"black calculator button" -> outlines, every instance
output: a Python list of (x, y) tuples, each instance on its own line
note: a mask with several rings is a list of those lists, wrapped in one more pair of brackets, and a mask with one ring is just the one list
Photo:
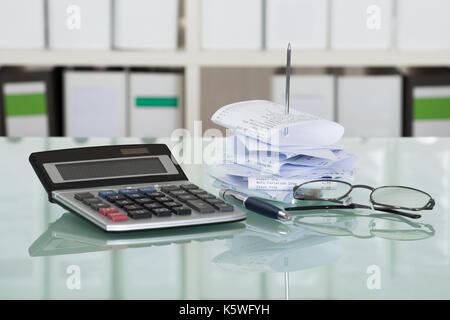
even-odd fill
[(105, 203), (101, 202), (99, 203), (92, 203), (91, 202), (90, 207), (97, 211), (101, 208), (108, 208), (111, 206)]
[(215, 211), (213, 207), (207, 203), (201, 200), (189, 200), (191, 201), (187, 201), (186, 204), (195, 210), (201, 213), (212, 213)]
[(172, 207), (172, 212), (173, 210), (174, 214), (179, 215), (190, 215), (191, 213), (191, 209), (186, 207), (174, 207), (173, 209)]
[(168, 192), (173, 191), (180, 190), (180, 187), (173, 185), (169, 185), (171, 186), (165, 186), (160, 188), (161, 191), (164, 192)]
[(204, 201), (212, 205), (217, 204), (223, 204), (227, 203), (222, 200), (217, 198), (213, 198), (211, 199), (207, 199)]
[(182, 206), (182, 204), (178, 202), (174, 201), (170, 201), (172, 202), (165, 202), (164, 205), (169, 208), (178, 207)]
[(74, 195), (75, 199), (82, 201), (85, 199), (91, 198), (95, 198), (95, 197), (92, 193), (86, 192), (84, 193), (77, 193)]
[(170, 209), (166, 208), (157, 208), (152, 210), (153, 214), (154, 214), (159, 217), (163, 217), (172, 215), (172, 213)]
[(165, 196), (165, 194), (161, 192), (155, 192), (151, 193), (147, 193), (146, 195), (151, 198), (163, 197)]
[(123, 207), (124, 210), (128, 212), (129, 211), (137, 210), (142, 209), (144, 209), (141, 206), (134, 204), (130, 205), (127, 205)]
[(136, 199), (145, 197), (145, 195), (138, 193), (129, 193), (131, 194), (126, 194), (126, 198), (127, 197), (130, 199)]
[(210, 194), (206, 193), (204, 194), (198, 194), (197, 197), (203, 200), (212, 199), (216, 199), (216, 197)]
[(214, 208), (220, 212), (230, 212), (234, 211), (234, 207), (226, 203), (214, 203), (216, 204), (212, 204)]
[(201, 189), (192, 189), (188, 191), (191, 192), (189, 193), (196, 195), (202, 194), (206, 194), (207, 192), (205, 190)]
[(140, 219), (151, 218), (151, 214), (152, 215), (150, 211), (145, 209), (139, 209), (137, 210), (131, 210), (127, 212), (129, 217), (133, 219)]
[(137, 198), (139, 199), (135, 199), (134, 201), (139, 204), (142, 205), (152, 203), (155, 201), (149, 198)]
[(191, 200), (198, 200), (198, 198), (192, 195), (180, 195), (182, 196), (178, 196), (177, 199), (182, 202), (185, 202)]
[(184, 184), (186, 185), (181, 185), (180, 187), (185, 190), (199, 189), (198, 186), (197, 186), (194, 184)]
[(88, 205), (90, 205), (94, 203), (103, 203), (103, 201), (101, 199), (97, 198), (87, 198), (83, 199), (83, 202)]
[(168, 192), (171, 196), (175, 197), (183, 195), (188, 195), (190, 194), (186, 191), (184, 190), (177, 190)]
[(171, 198), (167, 197), (157, 197), (153, 199), (155, 200), (162, 203), (166, 202), (170, 202), (173, 201)]
[(134, 203), (133, 201), (126, 199), (122, 200), (118, 200), (117, 202), (116, 200), (114, 204), (119, 207), (123, 207), (129, 205), (133, 205)]
[(125, 199), (127, 198), (122, 195), (117, 195), (113, 196), (109, 196), (105, 199), (109, 202), (113, 203), (119, 200), (127, 200)]
[(152, 210), (157, 208), (161, 208), (165, 207), (161, 204), (157, 202), (153, 202), (155, 203), (144, 204), (144, 207), (150, 210)]

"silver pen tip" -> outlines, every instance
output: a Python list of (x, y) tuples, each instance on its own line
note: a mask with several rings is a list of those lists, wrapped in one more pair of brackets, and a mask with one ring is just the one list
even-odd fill
[(289, 221), (292, 220), (292, 216), (281, 210), (279, 211), (278, 212), (278, 217), (282, 218)]

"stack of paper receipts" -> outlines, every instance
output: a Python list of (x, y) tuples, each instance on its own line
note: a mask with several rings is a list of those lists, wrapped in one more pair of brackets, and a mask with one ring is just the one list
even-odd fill
[(233, 131), (233, 135), (227, 138), (223, 163), (214, 167), (211, 173), (220, 187), (228, 187), (255, 195), (281, 201), (289, 201), (292, 197), (293, 187), (307, 181), (322, 179), (340, 179), (348, 181), (352, 179), (356, 162), (356, 156), (347, 153), (340, 147), (335, 145), (343, 136), (344, 128), (337, 123), (295, 110), (291, 110), (289, 114), (285, 114), (285, 107), (268, 101), (255, 100), (236, 103), (225, 106), (218, 110), (212, 117), (213, 122)]

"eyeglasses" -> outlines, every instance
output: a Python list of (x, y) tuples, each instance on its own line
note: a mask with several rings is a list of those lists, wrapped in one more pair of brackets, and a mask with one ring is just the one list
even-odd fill
[[(431, 210), (434, 208), (435, 202), (430, 195), (420, 190), (408, 187), (400, 186), (384, 186), (376, 188), (365, 185), (355, 185), (339, 180), (316, 180), (307, 182), (294, 187), (293, 192), (293, 198), (297, 200), (306, 200), (336, 202), (343, 205), (334, 205), (304, 206), (285, 208), (286, 211), (310, 210), (325, 209), (369, 209), (391, 213), (415, 219), (420, 218), (422, 215), (399, 211), (398, 210), (416, 211)], [(370, 206), (353, 203), (350, 194), (355, 188), (361, 188), (371, 190), (369, 199), (371, 204)]]

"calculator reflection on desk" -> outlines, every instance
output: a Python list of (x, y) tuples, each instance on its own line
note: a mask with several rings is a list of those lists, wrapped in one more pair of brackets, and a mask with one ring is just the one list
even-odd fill
[(245, 219), (245, 214), (240, 210), (228, 204), (189, 181), (179, 165), (173, 159), (167, 145), (153, 144), (155, 145), (130, 145), (95, 147), (40, 152), (31, 154), (30, 161), (39, 178), (49, 195), (49, 200), (58, 204), (64, 208), (80, 215), (106, 231), (125, 231), (190, 226), (240, 221)]

